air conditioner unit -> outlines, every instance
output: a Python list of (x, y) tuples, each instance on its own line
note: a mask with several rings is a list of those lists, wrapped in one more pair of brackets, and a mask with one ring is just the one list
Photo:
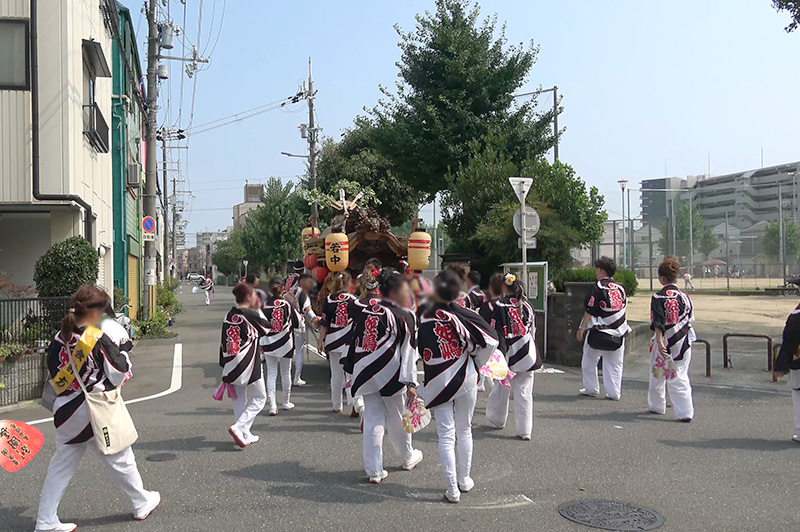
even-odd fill
[(140, 166), (136, 163), (132, 163), (127, 165), (127, 187), (138, 188), (141, 186), (142, 179)]

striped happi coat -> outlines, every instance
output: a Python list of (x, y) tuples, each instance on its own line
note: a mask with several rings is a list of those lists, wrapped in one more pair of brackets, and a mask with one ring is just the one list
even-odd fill
[(260, 338), (266, 335), (268, 324), (261, 314), (257, 311), (245, 308), (233, 307), (226, 316), (223, 322), (219, 359), (219, 364), (223, 369), (222, 382), (237, 385), (245, 385), (255, 382), (262, 377), (261, 362), (258, 345)]
[(263, 314), (267, 324), (266, 334), (261, 339), (262, 353), (266, 356), (292, 358), (294, 349), (294, 339), (293, 330), (299, 327), (299, 318), (297, 313), (289, 302), (282, 298), (276, 298), (263, 307)]
[(343, 358), (347, 355), (349, 335), (352, 328), (352, 321), (349, 316), (352, 304), (358, 300), (355, 296), (347, 292), (340, 292), (342, 293), (328, 295), (323, 304), (321, 326), (326, 327), (327, 331), (325, 338), (325, 348), (329, 356), (333, 356), (335, 360)]
[(685, 354), (690, 348), (696, 337), (694, 330), (691, 324), (694, 320), (692, 303), (689, 297), (674, 284), (668, 284), (651, 297), (651, 330), (659, 329), (663, 331), (670, 357), (676, 361), (682, 360)]
[(418, 349), (423, 359), (424, 375), (424, 386), (421, 393), (427, 407), (431, 408), (452, 400), (477, 386), (478, 376), (478, 367), (484, 364), (499, 345), (497, 333), (488, 323), (475, 312), (455, 304), (435, 303), (424, 311), (420, 318), (418, 333)]
[(528, 301), (523, 301), (519, 306), (517, 299), (511, 296), (506, 296), (494, 302), (494, 308), (492, 320), (492, 324), (499, 336), (502, 336), (507, 347), (506, 355), (510, 369), (516, 373), (533, 370), (537, 359), (536, 347), (534, 342), (535, 330), (534, 312)]
[(600, 333), (619, 338), (624, 336), (631, 330), (626, 319), (627, 298), (624, 288), (609, 277), (598, 280), (588, 295), (585, 310), (591, 316), (590, 327)]

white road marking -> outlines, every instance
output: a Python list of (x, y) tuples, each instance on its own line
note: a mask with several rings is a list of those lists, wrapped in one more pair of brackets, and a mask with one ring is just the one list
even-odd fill
[[(167, 390), (148, 396), (125, 401), (126, 404), (133, 404), (163, 397), (176, 392), (182, 388), (182, 343), (176, 343), (174, 349), (172, 374), (170, 386)], [(53, 421), (52, 417), (27, 422), (28, 425), (35, 425)]]

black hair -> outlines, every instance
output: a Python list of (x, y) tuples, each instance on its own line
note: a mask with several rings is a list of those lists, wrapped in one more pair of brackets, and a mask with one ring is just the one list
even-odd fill
[(377, 279), (379, 284), (379, 289), (382, 296), (387, 297), (407, 282), (406, 278), (395, 269), (389, 267), (383, 268)]
[(481, 282), (481, 277), (482, 279), (480, 272), (476, 270), (472, 270), (468, 273), (467, 277), (473, 285), (478, 286), (479, 286)]
[(449, 264), (445, 269), (450, 271), (456, 274), (462, 283), (466, 280), (468, 271), (467, 267), (461, 264)]
[(382, 264), (380, 260), (381, 259), (375, 258), (374, 257), (369, 259), (365, 262), (365, 269), (370, 266), (374, 266), (378, 270), (382, 269)]
[(293, 266), (293, 270), (298, 273), (303, 272), (305, 268), (305, 266), (302, 260), (296, 260)]
[(249, 284), (245, 282), (239, 282), (233, 289), (233, 293), (236, 299), (237, 304), (243, 304), (247, 299), (254, 291), (253, 287)]
[(616, 263), (613, 258), (610, 258), (606, 256), (602, 256), (594, 262), (594, 267), (605, 271), (610, 278), (616, 273), (617, 267)]
[(450, 270), (446, 269), (437, 274), (434, 280), (434, 291), (437, 297), (444, 302), (449, 303), (456, 300), (461, 290), (461, 281), (457, 274)]
[(272, 277), (269, 281), (268, 287), (271, 293), (275, 296), (280, 296), (283, 291), (283, 283), (280, 278), (276, 277)]
[(247, 284), (254, 286), (258, 283), (258, 278), (254, 273), (251, 273), (247, 274), (244, 280)]
[(489, 284), (489, 289), (492, 294), (498, 297), (502, 297), (503, 292), (504, 278), (503, 273), (495, 273), (490, 277)]
[(298, 281), (300, 281), (304, 279), (314, 279), (314, 276), (310, 273), (305, 272), (301, 274), (300, 274), (298, 278)]

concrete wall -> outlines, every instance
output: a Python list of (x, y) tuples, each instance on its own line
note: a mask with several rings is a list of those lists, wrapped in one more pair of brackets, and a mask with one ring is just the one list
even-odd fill
[(49, 213), (33, 214), (4, 213), (0, 219), (0, 271), (6, 272), (14, 283), (28, 286), (33, 285), (33, 266), (36, 260), (47, 251), (50, 245), (51, 222)]

